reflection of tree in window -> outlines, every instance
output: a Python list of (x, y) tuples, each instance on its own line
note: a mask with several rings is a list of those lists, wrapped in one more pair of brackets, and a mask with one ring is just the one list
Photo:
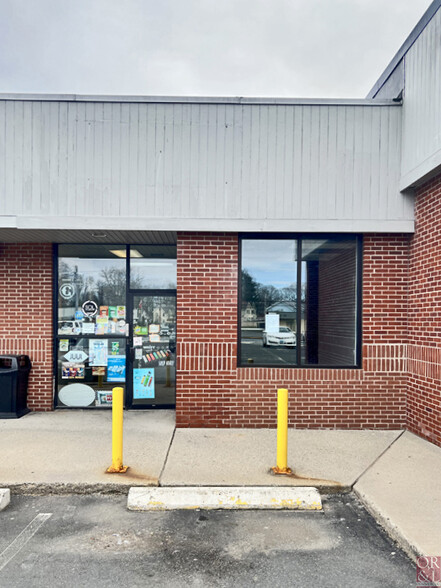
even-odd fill
[[(246, 318), (246, 310), (250, 308), (254, 309), (258, 321), (264, 323), (266, 311), (276, 303), (291, 302), (296, 301), (297, 297), (296, 285), (294, 283), (287, 287), (278, 288), (272, 285), (267, 285), (257, 282), (250, 274), (246, 268), (242, 270), (242, 317)], [(248, 315), (251, 313), (248, 310)]]
[[(68, 282), (74, 284), (75, 296), (71, 299), (63, 299), (60, 295), (59, 302), (60, 307), (68, 308), (74, 304), (78, 308), (86, 300), (93, 299), (99, 305), (125, 305), (126, 287), (126, 272), (125, 268), (118, 268), (110, 266), (100, 269), (99, 273), (95, 270), (84, 270), (77, 264), (70, 264), (63, 260), (60, 260), (59, 269), (59, 283)], [(132, 288), (141, 288), (142, 282), (134, 277), (132, 280)]]
[[(104, 301), (108, 305), (116, 305), (125, 304), (126, 286), (126, 273), (125, 269), (119, 269), (112, 267), (101, 269), (99, 278), (96, 285), (97, 294), (100, 301)], [(135, 284), (134, 289), (138, 286)]]
[(145, 274), (141, 273), (132, 267), (130, 277), (130, 289), (165, 289), (176, 290), (176, 279), (173, 280), (163, 281), (156, 283), (153, 278), (151, 282), (148, 281)]

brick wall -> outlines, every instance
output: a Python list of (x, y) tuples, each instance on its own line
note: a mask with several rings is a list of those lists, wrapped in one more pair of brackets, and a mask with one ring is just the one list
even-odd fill
[(429, 182), (417, 191), (415, 205), (415, 232), (410, 247), (409, 298), (409, 334), (408, 363), (409, 367), (407, 423), (409, 429), (419, 435), (441, 446), (441, 175)]
[(28, 354), (32, 362), (28, 395), (28, 407), (34, 410), (51, 410), (53, 406), (52, 397), (52, 248), (50, 244), (2, 244), (0, 246), (1, 283), (0, 288), (0, 354)]
[[(363, 369), (358, 370), (237, 367), (238, 237), (234, 234), (201, 234), (181, 233), (178, 237), (178, 331), (177, 426), (236, 427), (274, 427), (276, 423), (276, 396), (278, 387), (287, 386), (290, 390), (290, 427), (395, 428), (407, 425), (410, 430), (441, 446), (441, 289), (439, 283), (441, 272), (441, 176), (421, 188), (416, 197), (416, 231), (414, 237), (391, 235), (364, 236), (363, 270)], [(36, 410), (50, 410), (52, 406), (52, 250), (50, 244), (0, 244), (0, 256), (2, 283), (0, 289), (0, 353), (28, 353), (33, 363), (29, 388), (29, 408)]]
[(178, 278), (177, 323), (178, 355), (176, 418), (178, 427), (276, 427), (276, 396), (278, 387), (288, 387), (290, 391), (290, 426), (316, 428), (402, 428), (405, 423), (406, 374), (408, 237), (392, 235), (369, 236), (364, 239), (364, 260), (363, 369), (302, 369), (237, 367), (238, 239), (234, 234), (203, 234), (179, 233), (178, 238)]

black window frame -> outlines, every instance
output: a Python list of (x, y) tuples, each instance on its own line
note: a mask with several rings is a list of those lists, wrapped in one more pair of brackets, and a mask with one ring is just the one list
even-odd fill
[[(351, 369), (362, 369), (362, 328), (363, 316), (362, 301), (363, 249), (363, 235), (358, 233), (262, 233), (238, 233), (238, 267), (237, 286), (238, 290), (237, 321), (237, 368), (264, 369), (330, 369), (336, 370)], [(301, 299), (301, 286), (302, 241), (314, 239), (333, 239), (355, 239), (356, 247), (356, 313), (355, 326), (356, 330), (355, 339), (355, 363), (347, 365), (311, 364), (301, 363), (301, 340), (301, 313), (297, 307), (297, 315), (296, 319), (297, 325), (296, 363), (290, 364), (265, 364), (242, 362), (242, 344), (241, 339), (242, 315), (242, 241), (255, 239), (262, 240), (287, 240), (296, 241), (297, 251), (297, 300)]]

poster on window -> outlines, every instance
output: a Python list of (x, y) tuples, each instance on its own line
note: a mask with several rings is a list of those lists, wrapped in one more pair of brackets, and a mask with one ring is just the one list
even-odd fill
[(107, 359), (107, 382), (125, 382), (126, 376), (126, 361), (125, 355), (110, 355)]
[(85, 365), (76, 363), (66, 362), (62, 362), (62, 379), (84, 379), (84, 375)]
[(106, 340), (89, 339), (89, 366), (107, 366), (108, 349), (108, 345)]
[(269, 313), (265, 315), (265, 331), (268, 333), (279, 333), (280, 318), (279, 314), (275, 313)]
[(155, 398), (155, 376), (153, 368), (141, 368), (133, 370), (133, 399), (151, 399)]

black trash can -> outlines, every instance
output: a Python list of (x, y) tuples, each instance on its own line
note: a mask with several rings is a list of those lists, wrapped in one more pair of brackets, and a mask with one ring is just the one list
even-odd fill
[(30, 358), (26, 355), (0, 355), (0, 418), (18, 418), (31, 411), (27, 407), (27, 394), (29, 373), (31, 369), (31, 363)]

